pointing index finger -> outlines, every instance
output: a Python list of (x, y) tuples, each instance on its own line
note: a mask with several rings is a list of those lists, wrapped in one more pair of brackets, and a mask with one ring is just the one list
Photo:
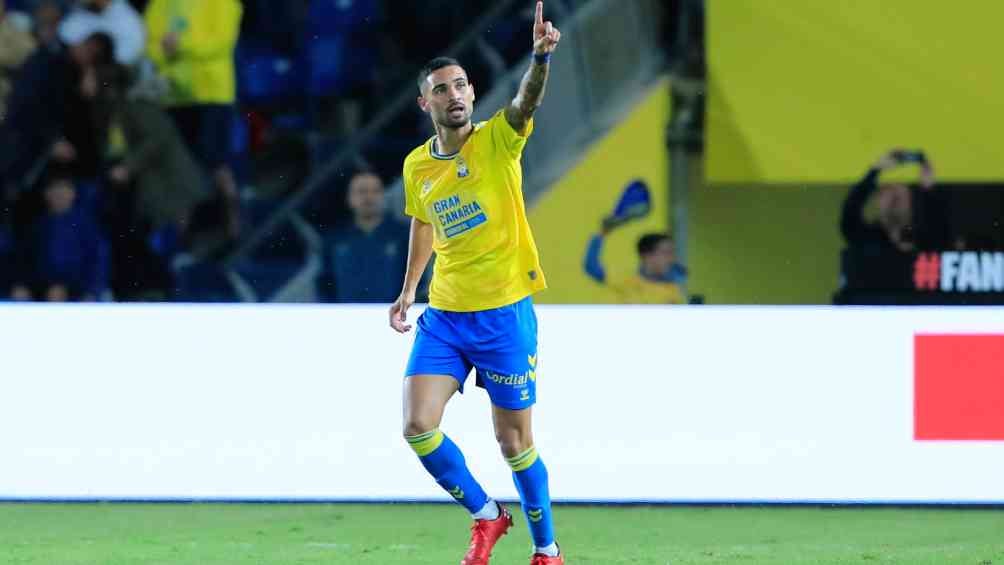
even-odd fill
[(543, 1), (539, 0), (536, 4), (535, 23), (538, 24), (543, 24)]

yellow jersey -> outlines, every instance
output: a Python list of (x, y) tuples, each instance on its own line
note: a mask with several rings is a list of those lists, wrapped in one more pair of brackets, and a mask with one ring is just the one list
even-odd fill
[(531, 118), (522, 134), (514, 130), (500, 109), (490, 120), (478, 123), (461, 149), (453, 155), (439, 155), (435, 149), (435, 137), (413, 150), (404, 160), (403, 177), (406, 199), (405, 213), (434, 227), (433, 249), (436, 255), (430, 290), (429, 306), (442, 310), (464, 312), (487, 310), (514, 303), (547, 287), (535, 243), (527, 220), (522, 189), (521, 154), (534, 125)]
[(619, 303), (628, 304), (685, 304), (686, 300), (680, 286), (674, 283), (648, 280), (639, 275), (633, 275), (623, 279), (608, 283), (608, 287), (616, 294)]
[[(236, 89), (234, 50), (237, 42), (243, 6), (238, 0), (151, 0), (143, 16), (148, 29), (147, 53), (163, 76), (167, 78), (171, 88), (166, 101), (168, 106), (182, 106), (206, 104), (231, 104), (235, 101)], [(161, 43), (164, 36), (172, 31), (179, 36), (178, 57), (168, 58)]]

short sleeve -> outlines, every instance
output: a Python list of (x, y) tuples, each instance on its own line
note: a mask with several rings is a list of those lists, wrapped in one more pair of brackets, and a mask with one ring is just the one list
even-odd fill
[(511, 125), (506, 118), (504, 109), (497, 112), (489, 121), (492, 139), (495, 146), (511, 156), (518, 159), (521, 155), (524, 148), (529, 137), (533, 131), (534, 124), (533, 117), (529, 119), (525, 127), (525, 131), (521, 133), (516, 131)]
[(403, 179), (405, 198), (405, 214), (413, 217), (425, 223), (430, 223), (426, 212), (422, 206), (418, 196), (417, 188), (415, 185), (415, 180), (412, 175), (412, 171), (407, 162), (404, 167), (402, 179)]

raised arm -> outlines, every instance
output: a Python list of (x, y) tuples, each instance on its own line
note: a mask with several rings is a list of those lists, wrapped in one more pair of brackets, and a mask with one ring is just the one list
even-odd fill
[(604, 237), (602, 233), (593, 236), (589, 241), (583, 263), (584, 270), (591, 278), (600, 283), (604, 283), (606, 279), (605, 272), (601, 259), (602, 249)]
[(522, 79), (517, 95), (505, 109), (505, 118), (515, 131), (522, 133), (527, 123), (542, 102), (549, 73), (549, 60), (560, 39), (561, 33), (551, 22), (543, 20), (543, 1), (537, 1), (533, 31), (533, 60)]
[(860, 181), (852, 187), (843, 205), (841, 214), (840, 227), (846, 241), (850, 243), (859, 239), (862, 232), (868, 227), (863, 218), (863, 213), (867, 200), (878, 188), (877, 182), (881, 169), (872, 166)]
[(845, 239), (850, 243), (866, 236), (866, 232), (870, 229), (874, 229), (865, 222), (863, 215), (864, 209), (869, 198), (879, 189), (879, 177), (883, 171), (890, 170), (910, 162), (918, 162), (922, 167), (921, 188), (930, 189), (934, 183), (933, 169), (922, 152), (902, 149), (893, 149), (886, 153), (871, 167), (863, 178), (852, 187), (843, 205), (840, 226)]

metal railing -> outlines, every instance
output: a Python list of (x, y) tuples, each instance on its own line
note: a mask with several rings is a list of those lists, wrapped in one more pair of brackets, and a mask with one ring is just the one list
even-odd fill
[[(402, 88), (386, 107), (359, 132), (351, 138), (343, 148), (334, 155), (330, 161), (308, 179), (304, 187), (292, 195), (283, 203), (259, 226), (252, 232), (224, 262), (224, 267), (233, 268), (241, 260), (247, 257), (298, 210), (313, 196), (344, 170), (351, 167), (354, 161), (358, 160), (365, 146), (371, 142), (397, 118), (415, 103), (415, 88), (409, 84)], [(472, 25), (469, 31), (446, 52), (446, 56), (456, 57), (465, 50), (477, 45), (478, 41), (493, 22), (508, 11), (517, 0), (504, 0), (497, 3)]]
[[(551, 63), (551, 73), (543, 107), (535, 116), (535, 130), (523, 153), (524, 195), (531, 201), (566, 171), (587, 145), (621, 119), (625, 111), (637, 101), (644, 87), (657, 79), (665, 63), (664, 53), (660, 46), (658, 29), (662, 4), (660, 0), (594, 0), (581, 6), (567, 21), (561, 22), (562, 38), (560, 47)], [(512, 100), (529, 63), (529, 56), (527, 62), (515, 65), (489, 93), (480, 97), (474, 120), (485, 119)]]

